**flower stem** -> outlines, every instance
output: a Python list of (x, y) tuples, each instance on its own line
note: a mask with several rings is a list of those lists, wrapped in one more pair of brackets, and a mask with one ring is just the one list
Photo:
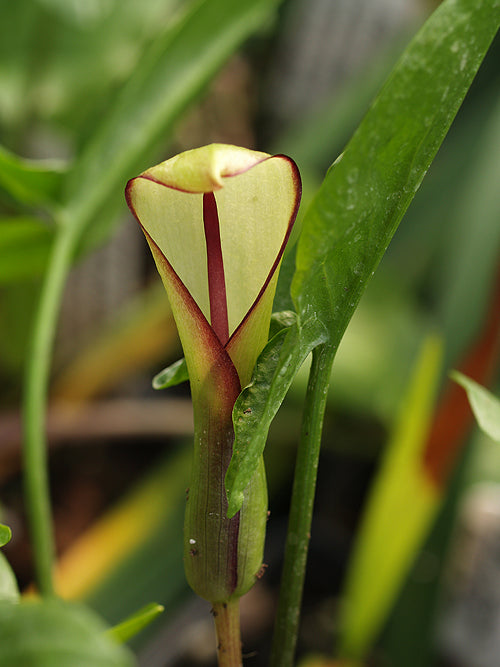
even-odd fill
[(73, 236), (67, 227), (61, 227), (53, 247), (51, 259), (41, 292), (39, 306), (34, 322), (30, 352), (27, 364), (24, 398), (24, 428), (25, 432), (23, 453), (25, 494), (35, 561), (36, 578), (41, 595), (49, 596), (54, 594), (52, 572), (54, 553), (54, 544), (51, 514), (45, 431), (45, 414), (52, 347), (56, 328), (58, 314), (66, 278), (69, 268), (73, 244)]
[(242, 660), (239, 615), (239, 598), (222, 603), (217, 603), (213, 605), (213, 611), (217, 640), (217, 647), (218, 663), (219, 667), (242, 667)]
[(291, 502), (284, 561), (270, 663), (271, 667), (292, 667), (297, 637), (313, 509), (323, 422), (334, 351), (330, 346), (324, 344), (314, 348), (305, 402), (300, 441), (298, 448)]

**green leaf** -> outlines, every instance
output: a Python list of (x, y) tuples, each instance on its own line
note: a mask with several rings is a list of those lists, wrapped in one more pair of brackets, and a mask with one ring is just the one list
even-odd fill
[[(20, 595), (18, 585), (15, 575), (8, 561), (3, 552), (0, 552), (0, 602), (18, 602)], [(0, 651), (0, 657), (1, 655), (1, 649)]]
[(10, 284), (35, 277), (41, 275), (47, 264), (54, 235), (54, 230), (36, 218), (26, 217), (0, 219), (0, 255), (3, 259), (0, 263), (0, 285)]
[(126, 648), (121, 646), (105, 635), (105, 628), (101, 621), (87, 608), (53, 599), (49, 599), (42, 601), (24, 601), (16, 605), (4, 602), (0, 604), (0, 663), (4, 667), (81, 667), (131, 667), (134, 663), (132, 656)]
[(402, 217), (418, 188), (450, 126), (499, 25), (500, 5), (492, 0), (448, 0), (440, 5), (407, 48), (344, 152), (331, 168), (305, 219), (297, 253), (297, 271), (291, 289), (301, 315), (313, 311), (328, 327), (332, 344), (338, 344), (366, 285), (383, 255)]
[(12, 537), (12, 533), (10, 527), (3, 524), (0, 524), (0, 547), (4, 546), (10, 541)]
[(169, 388), (177, 385), (189, 380), (189, 376), (185, 359), (182, 358), (161, 371), (156, 375), (154, 377), (152, 381), (152, 385), (155, 390), (159, 390)]
[[(4, 554), (0, 551), (0, 601), (17, 602), (19, 598), (19, 590), (16, 578), (12, 569), (7, 559)], [(7, 525), (0, 524), (0, 546), (3, 546), (11, 540), (12, 534), (11, 530)]]
[(282, 311), (273, 313), (271, 316), (269, 336), (270, 339), (274, 337), (278, 332), (285, 328), (289, 328), (294, 325), (295, 325), (297, 321), (297, 317), (295, 312), (290, 310), (284, 310)]
[[(290, 331), (271, 379), (264, 380), (268, 372), (256, 368), (268, 395), (254, 402), (252, 416), (255, 427), (254, 434), (249, 434), (235, 414), (235, 457), (229, 468), (227, 490), (231, 509), (238, 506), (233, 497), (233, 483), (240, 488), (244, 481), (238, 470), (247, 456), (252, 460), (256, 450), (260, 450), (273, 417), (284, 397), (293, 377), (308, 354), (320, 342), (326, 341), (336, 349), (364, 290), (380, 261), (397, 227), (445, 136), (500, 24), (500, 4), (491, 0), (447, 0), (440, 5), (407, 48), (345, 150), (332, 166), (306, 214), (297, 249), (296, 270), (291, 290), (300, 320), (294, 334)], [(245, 466), (247, 484), (250, 480), (250, 468)], [(294, 349), (294, 345), (300, 345), (300, 352)]]
[(164, 607), (156, 603), (150, 603), (142, 608), (122, 622), (107, 631), (107, 635), (120, 643), (124, 643), (133, 637), (146, 627), (164, 611)]
[(479, 425), (483, 432), (500, 444), (500, 400), (483, 387), (470, 378), (457, 371), (452, 371), (449, 376), (461, 386), (465, 389), (472, 409)]
[(269, 427), (285, 396), (296, 373), (313, 347), (321, 343), (325, 337), (324, 329), (317, 326), (317, 320), (312, 322), (310, 328), (304, 326), (299, 330), (297, 324), (281, 329), (268, 343), (257, 360), (251, 383), (241, 392), (233, 408), (233, 422), (235, 433), (235, 439), (232, 458), (226, 474), (226, 488), (228, 499), (228, 517), (232, 517), (241, 507), (243, 500), (243, 492), (255, 472), (264, 449)]
[(38, 161), (22, 159), (0, 146), (0, 186), (10, 194), (19, 203), (34, 206), (52, 204), (57, 200), (65, 170), (62, 163), (54, 161)]

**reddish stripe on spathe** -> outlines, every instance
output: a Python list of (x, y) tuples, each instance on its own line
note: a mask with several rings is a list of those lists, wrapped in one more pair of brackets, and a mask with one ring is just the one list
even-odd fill
[(206, 241), (210, 315), (211, 326), (223, 346), (229, 340), (229, 333), (225, 279), (218, 214), (216, 201), (213, 193), (204, 193), (203, 198), (203, 216), (205, 237)]

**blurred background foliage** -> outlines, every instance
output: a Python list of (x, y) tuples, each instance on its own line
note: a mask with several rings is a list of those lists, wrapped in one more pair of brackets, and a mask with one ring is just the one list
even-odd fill
[[(500, 648), (495, 622), (500, 612), (500, 455), (497, 447), (474, 427), (462, 389), (451, 388), (446, 374), (456, 367), (498, 391), (500, 203), (500, 43), (497, 37), (448, 136), (352, 320), (336, 359), (329, 397), (299, 649), (304, 664), (330, 665), (338, 637), (356, 636), (359, 665), (493, 667)], [(188, 29), (212, 1), (137, 0), (0, 0), (0, 445), (0, 520), (12, 526), (14, 538), (4, 551), (25, 589), (34, 576), (22, 500), (20, 402), (29, 335), (55, 233), (58, 207), (81, 172), (105, 184), (110, 156), (99, 155), (99, 140), (115, 119), (131, 119), (116, 131), (116, 142), (136, 144), (144, 129), (135, 112), (133, 87), (180, 34), (175, 59), (186, 89), (169, 122), (136, 157), (141, 165), (214, 140), (292, 155), (304, 178), (304, 207), (352, 133), (402, 48), (436, 4), (422, 0), (260, 2), (247, 38), (236, 18), (219, 39), (216, 22), (207, 25), (206, 56), (195, 58), (203, 30)], [(133, 642), (141, 665), (213, 664), (211, 620), (204, 603), (195, 599), (184, 582), (181, 544), (184, 492), (189, 475), (190, 408), (187, 387), (157, 395), (150, 387), (151, 376), (181, 354), (175, 327), (136, 224), (126, 212), (120, 185), (97, 209), (74, 258), (57, 332), (48, 420), (52, 489), (58, 555), (57, 587), (63, 596), (86, 601), (112, 624), (152, 600), (165, 605), (166, 612)], [(401, 447), (399, 433), (412, 433), (423, 457), (440, 450), (448, 467), (429, 514), (403, 561), (392, 573), (390, 600), (377, 603), (377, 567), (366, 569), (352, 553), (366, 507), (373, 508), (393, 482), (384, 464), (388, 449)], [(297, 379), (272, 428), (266, 453), (271, 513), (266, 550), (266, 574), (242, 603), (244, 643), (255, 665), (265, 664), (279, 577), (294, 456), (307, 371)], [(356, 587), (344, 589), (347, 571), (351, 582), (361, 575), (367, 600), (372, 599), (370, 630), (344, 612)], [(413, 399), (409, 398), (421, 355), (431, 335), (441, 348)], [(429, 428), (416, 437), (414, 423), (425, 403)], [(393, 534), (409, 534), (411, 520), (403, 515)], [(151, 95), (151, 118), (166, 103)], [(217, 39), (226, 40), (228, 55), (215, 55)], [(229, 15), (231, 3), (217, 0), (217, 5)]]

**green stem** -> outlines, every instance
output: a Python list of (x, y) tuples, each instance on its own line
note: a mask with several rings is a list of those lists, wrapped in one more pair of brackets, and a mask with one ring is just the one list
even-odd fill
[(239, 615), (239, 599), (234, 599), (227, 602), (214, 604), (213, 607), (213, 612), (217, 638), (217, 649), (218, 663), (219, 667), (242, 667), (242, 660)]
[(270, 663), (271, 667), (292, 667), (296, 645), (312, 517), (323, 422), (334, 351), (330, 346), (324, 344), (314, 349), (305, 402), (301, 434), (296, 461), (284, 561)]
[(52, 349), (65, 282), (69, 269), (73, 246), (74, 236), (70, 227), (64, 225), (60, 229), (53, 246), (51, 260), (41, 290), (39, 305), (33, 328), (30, 352), (27, 363), (24, 398), (24, 419), (25, 441), (23, 450), (25, 494), (34, 554), (36, 577), (40, 592), (44, 595), (49, 596), (54, 594), (52, 571), (54, 555), (54, 544), (50, 502), (50, 492), (47, 465), (47, 452), (45, 430), (45, 416)]

